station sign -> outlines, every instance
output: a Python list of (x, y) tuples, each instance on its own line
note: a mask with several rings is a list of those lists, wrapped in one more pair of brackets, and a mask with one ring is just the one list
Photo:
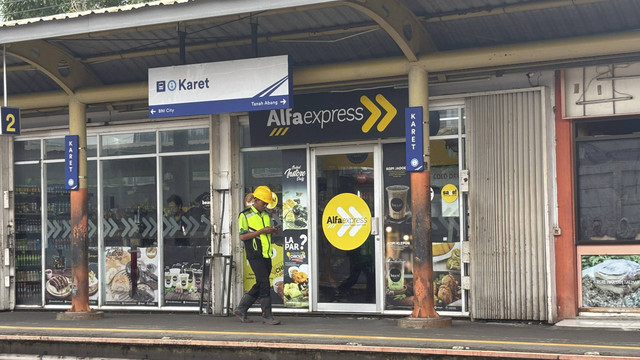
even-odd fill
[(1, 122), (0, 135), (20, 135), (20, 108), (1, 107), (0, 110)]
[(78, 154), (79, 148), (78, 144), (79, 140), (79, 135), (65, 135), (65, 190), (79, 190), (79, 185), (78, 180), (79, 178), (78, 174), (79, 158)]
[(265, 110), (290, 108), (293, 104), (292, 73), (290, 58), (285, 56), (277, 56), (218, 62), (156, 68), (149, 69), (148, 75), (149, 101), (149, 118), (156, 118)]
[(424, 171), (423, 161), (424, 154), (423, 151), (423, 108), (419, 106), (415, 107), (407, 107), (405, 110), (405, 132), (406, 154), (406, 170), (412, 172)]

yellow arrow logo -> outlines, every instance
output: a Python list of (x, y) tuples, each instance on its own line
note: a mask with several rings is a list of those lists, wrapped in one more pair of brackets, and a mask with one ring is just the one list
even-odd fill
[[(381, 120), (376, 127), (379, 132), (383, 132), (398, 112), (397, 110), (383, 95), (379, 94), (374, 98), (386, 112), (386, 115)], [(363, 125), (361, 130), (365, 133), (368, 133), (376, 122), (382, 113), (378, 106), (366, 96), (363, 95), (360, 99), (361, 103), (372, 113)]]

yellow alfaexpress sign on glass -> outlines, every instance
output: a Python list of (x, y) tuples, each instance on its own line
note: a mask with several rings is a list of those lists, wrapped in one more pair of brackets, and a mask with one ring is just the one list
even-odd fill
[(326, 206), (322, 216), (322, 225), (325, 236), (332, 245), (339, 249), (347, 251), (355, 249), (362, 245), (371, 233), (371, 212), (366, 202), (356, 195), (349, 193), (343, 193), (337, 195), (330, 200)]

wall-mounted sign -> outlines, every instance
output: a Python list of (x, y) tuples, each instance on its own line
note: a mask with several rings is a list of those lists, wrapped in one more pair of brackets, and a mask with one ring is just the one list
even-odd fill
[(322, 217), (322, 226), (324, 234), (330, 243), (336, 248), (347, 251), (355, 249), (361, 246), (366, 240), (371, 232), (371, 213), (369, 207), (363, 199), (354, 194), (348, 193), (343, 193), (337, 195), (330, 200), (325, 207)]
[(269, 57), (158, 68), (149, 69), (148, 77), (149, 99), (149, 117), (154, 118), (250, 111), (290, 108), (292, 104), (292, 87), (291, 64), (288, 56)]
[(423, 163), (423, 108), (419, 106), (417, 107), (409, 107), (405, 109), (405, 132), (406, 154), (406, 170), (415, 172), (424, 170)]
[(0, 111), (1, 121), (0, 135), (20, 135), (20, 112), (19, 108), (0, 107)]
[(79, 186), (78, 181), (78, 147), (79, 135), (66, 135), (65, 138), (65, 190), (78, 190)]
[(295, 108), (255, 112), (250, 113), (250, 126), (251, 146), (314, 143), (333, 141), (400, 137), (404, 136), (404, 123), (402, 119), (402, 114), (398, 115), (398, 110), (406, 107), (408, 103), (407, 89), (401, 90), (389, 88), (375, 90), (332, 93), (321, 93), (295, 96)]

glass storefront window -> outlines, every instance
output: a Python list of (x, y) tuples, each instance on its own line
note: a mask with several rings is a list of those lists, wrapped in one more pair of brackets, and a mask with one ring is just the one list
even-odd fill
[(636, 137), (620, 138), (611, 138), (605, 139), (592, 139), (577, 142), (579, 236), (577, 241), (585, 243), (593, 243), (594, 241), (625, 242), (640, 240), (640, 215), (640, 203), (638, 193), (638, 179), (640, 179), (640, 138)]
[(41, 154), (40, 155), (41, 145), (41, 140), (29, 140), (25, 141), (14, 141), (14, 162), (25, 161), (40, 160)]
[(143, 154), (156, 153), (156, 132), (143, 132), (141, 133), (132, 133), (112, 135), (106, 135), (102, 136), (101, 152), (101, 156), (117, 156)]
[[(70, 191), (64, 189), (64, 163), (58, 163), (45, 164), (47, 191), (46, 223), (43, 229), (46, 235), (45, 246), (45, 304), (71, 304), (71, 293), (69, 284), (72, 280), (71, 267), (71, 214)], [(88, 161), (87, 172), (89, 181), (88, 186), (88, 212), (87, 225), (89, 268), (89, 305), (96, 305), (98, 294), (98, 252), (97, 231), (96, 186), (96, 161)]]
[(97, 156), (97, 136), (88, 136), (87, 139), (87, 157), (93, 157)]
[(440, 121), (440, 125), (439, 130), (437, 134), (438, 136), (453, 135), (458, 135), (458, 124), (459, 114), (457, 108), (452, 108), (454, 109), (439, 110)]
[(65, 155), (64, 151), (65, 149), (64, 138), (58, 138), (54, 139), (44, 139), (44, 159), (64, 159)]
[[(90, 305), (125, 306), (131, 305), (144, 306), (172, 305), (195, 306), (199, 304), (203, 256), (210, 255), (211, 231), (209, 184), (209, 129), (204, 128), (169, 130), (100, 136), (102, 153), (98, 154), (98, 135), (87, 136), (88, 240)], [(16, 160), (14, 176), (16, 200), (16, 285), (17, 305), (41, 305), (44, 295), (44, 305), (66, 305), (71, 303), (71, 205), (70, 191), (64, 189), (64, 136), (40, 140), (15, 140), (14, 151)], [(173, 302), (170, 295), (164, 302), (164, 266), (169, 270), (178, 269), (181, 274), (175, 278), (187, 283), (179, 288), (180, 299)], [(167, 200), (173, 194), (181, 196), (183, 213), (179, 223), (170, 221)], [(162, 138), (163, 157), (159, 160), (156, 138)], [(163, 206), (166, 217), (158, 218), (158, 205)], [(162, 177), (157, 179), (158, 165), (162, 168)], [(98, 206), (102, 209), (102, 219), (98, 219)], [(132, 158), (126, 156), (147, 154), (143, 157)], [(97, 178), (99, 164), (102, 179)], [(99, 191), (102, 203), (97, 203)], [(43, 198), (47, 205), (41, 206)]]
[(162, 223), (164, 266), (164, 270), (162, 274), (162, 282), (164, 298), (164, 305), (181, 306), (187, 305), (192, 306), (199, 304), (202, 286), (203, 262), (204, 256), (211, 254), (210, 243), (210, 207), (208, 154), (196, 155), (162, 157), (162, 167), (163, 177), (162, 181), (164, 209)]
[(200, 128), (198, 129), (177, 130), (163, 131), (160, 132), (160, 152), (166, 152), (190, 151), (205, 150), (209, 150), (209, 130), (206, 128)]
[(104, 304), (109, 305), (157, 305), (159, 297), (158, 286), (157, 230), (159, 226), (157, 221), (156, 200), (157, 187), (156, 174), (156, 158), (147, 158), (102, 160), (103, 219), (105, 255), (105, 273)]
[[(271, 225), (282, 227), (283, 177), (283, 151), (275, 150), (273, 151), (247, 152), (243, 153), (244, 191), (243, 196), (253, 191), (257, 186), (265, 185), (275, 192), (280, 200), (277, 207), (269, 211), (271, 216)], [(273, 269), (270, 278), (276, 289), (282, 289), (277, 291), (272, 290), (272, 300), (274, 305), (278, 305), (283, 304), (284, 290), (284, 239), (282, 229), (276, 233), (272, 235), (272, 246), (274, 250), (274, 258), (272, 258)], [(244, 290), (247, 291), (255, 284), (255, 278), (253, 273), (245, 258), (243, 262), (243, 282)], [(236, 219), (238, 214), (233, 215)]]

